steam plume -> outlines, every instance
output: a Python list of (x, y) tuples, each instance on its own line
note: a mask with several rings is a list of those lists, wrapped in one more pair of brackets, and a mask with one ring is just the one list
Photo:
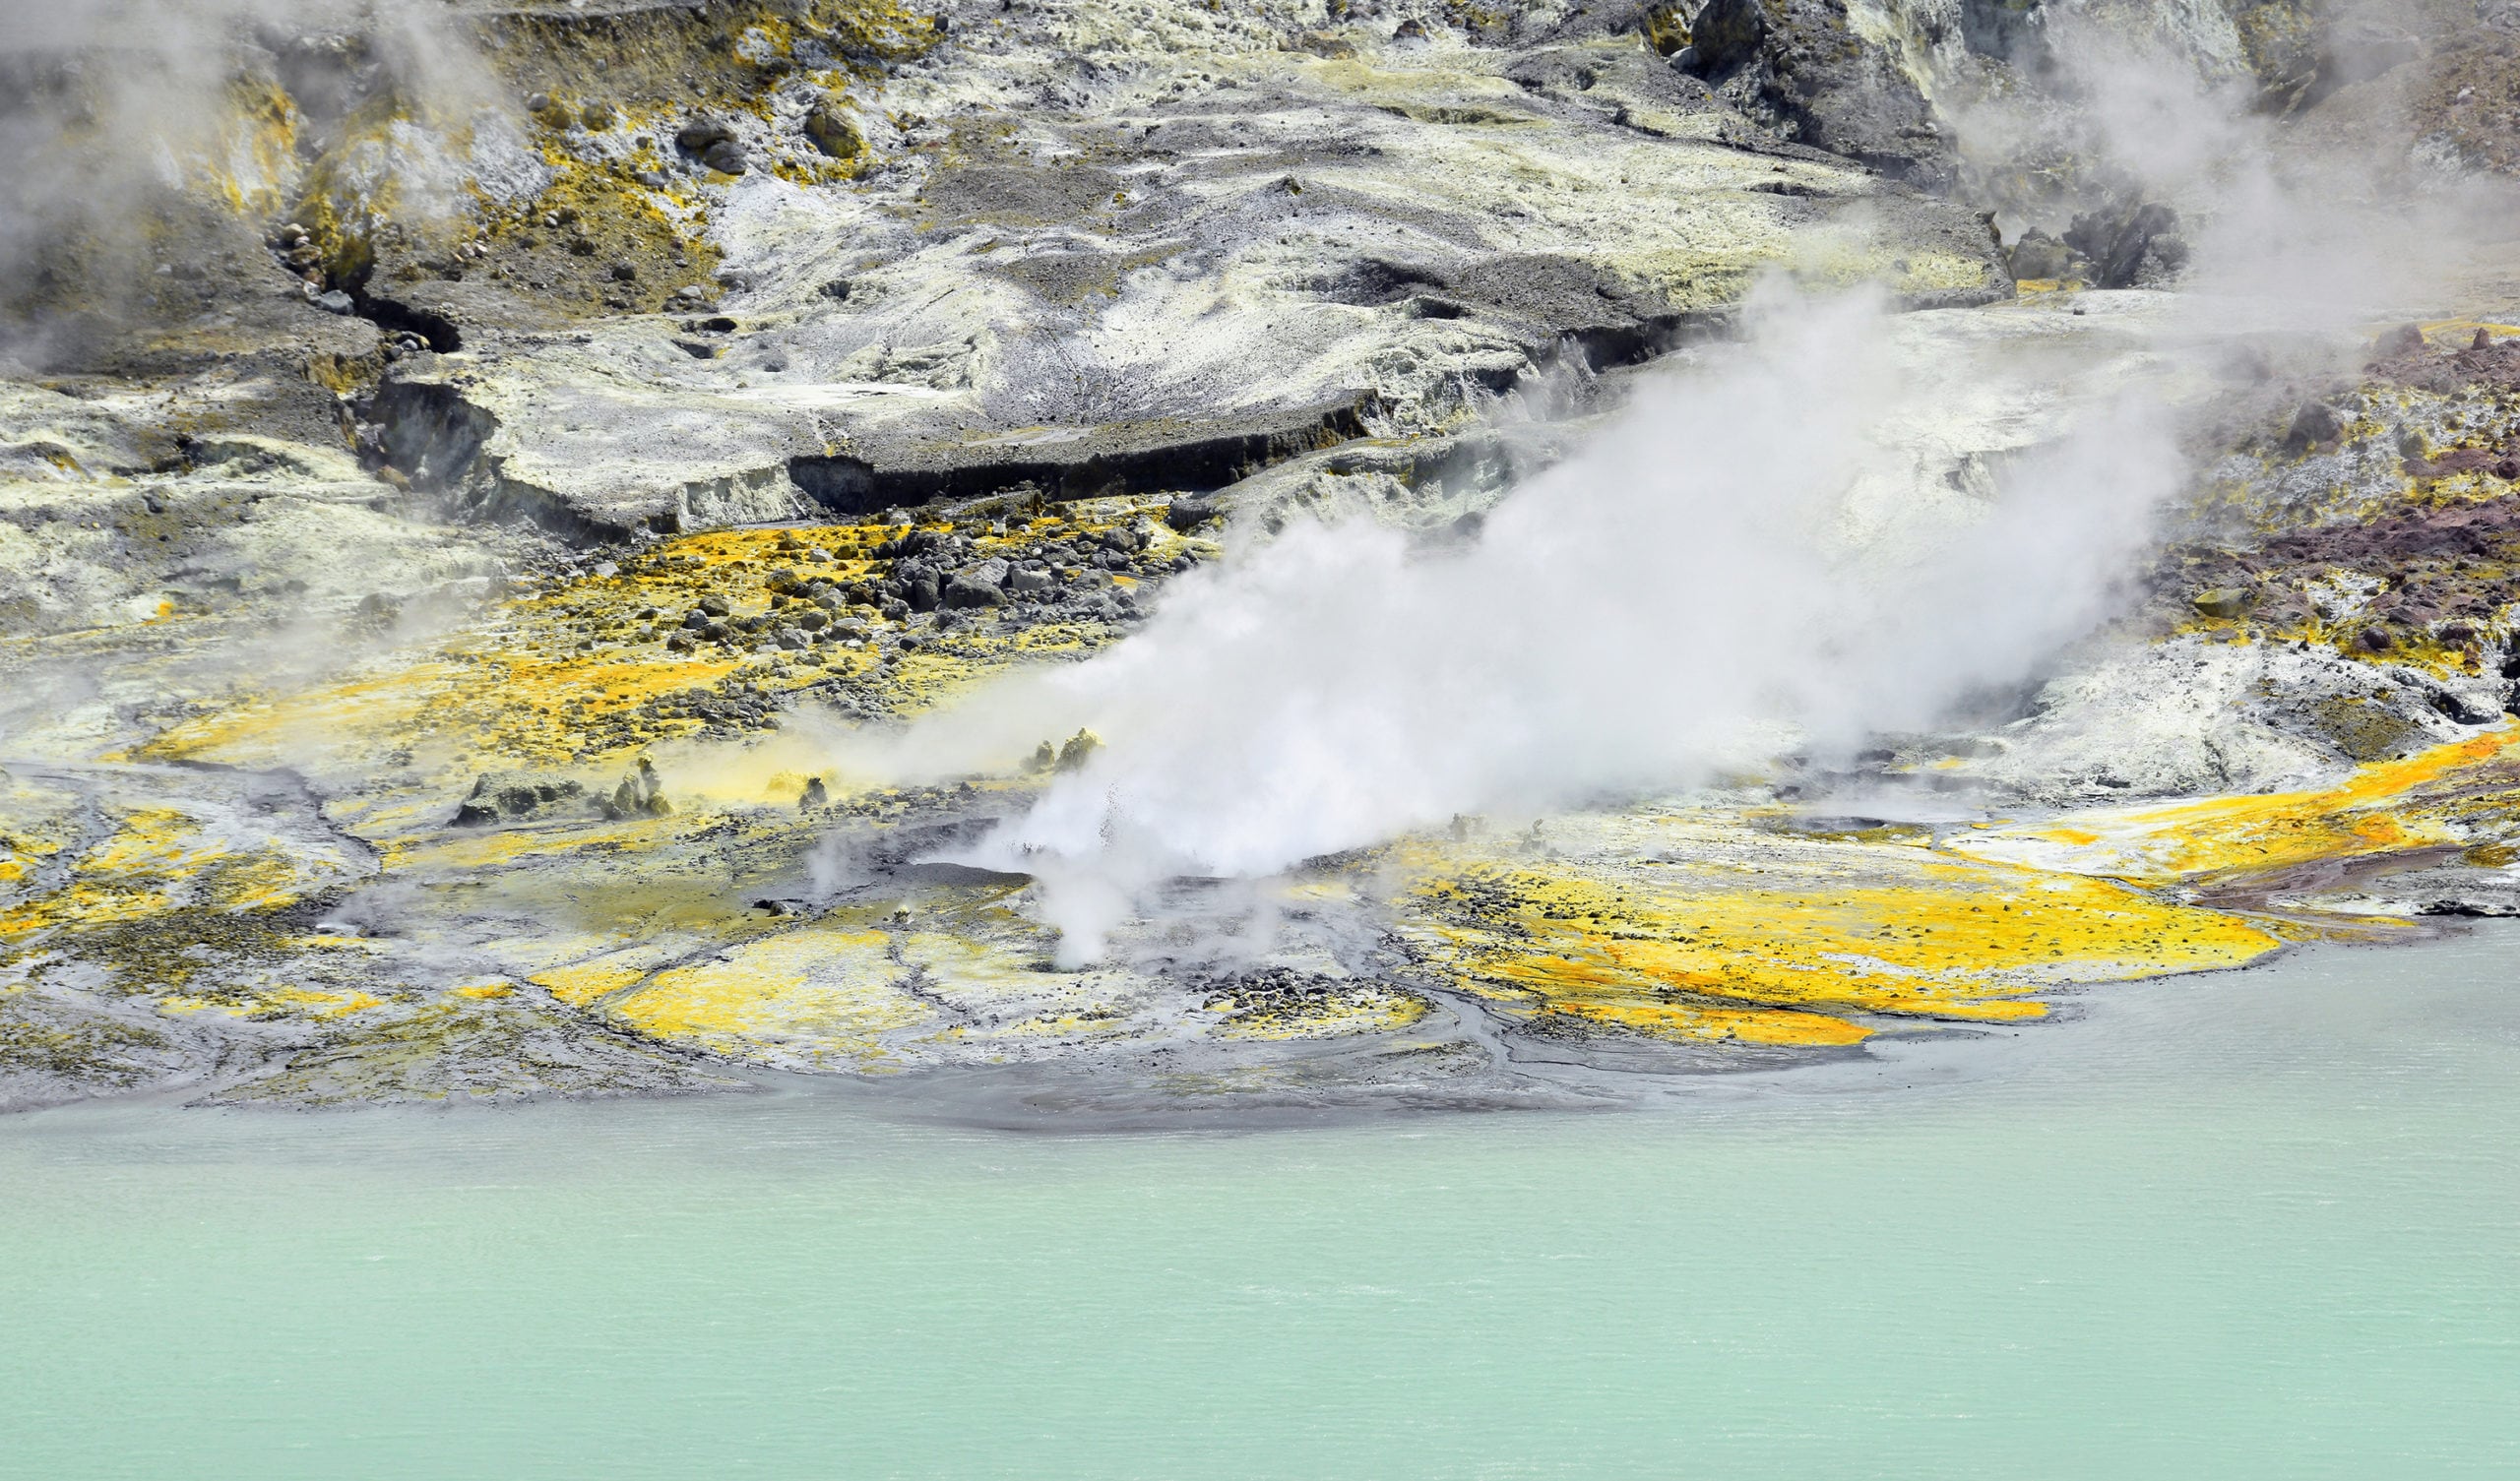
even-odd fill
[[(2097, 618), (2123, 558), (2143, 544), (2148, 510), (2176, 486), (2180, 464), (2159, 418), (2104, 407), (2083, 431), (2026, 463), (1994, 501), (1955, 492), (1929, 452), (1900, 434), (1932, 424), (1944, 385), (1913, 375), (1915, 346), (1871, 294), (1808, 302), (1776, 287), (1755, 303), (1750, 341), (1649, 389), (1587, 453), (1512, 493), (1464, 548), (1425, 551), (1393, 529), (1303, 525), (1219, 569), (1185, 578), (1148, 628), (1091, 663), (1029, 677), (914, 730), (894, 757), (947, 768), (1004, 762), (1040, 735), (1091, 723), (1108, 744), (983, 846), (988, 862), (1037, 874), (1071, 959), (1090, 959), (1148, 884), (1173, 874), (1251, 876), (1470, 813), (1530, 813), (1616, 793), (1690, 784), (1796, 744), (1847, 745), (1868, 729), (1918, 724), (1966, 690), (2019, 675)], [(1935, 370), (1992, 388), (2009, 374), (1998, 352)]]

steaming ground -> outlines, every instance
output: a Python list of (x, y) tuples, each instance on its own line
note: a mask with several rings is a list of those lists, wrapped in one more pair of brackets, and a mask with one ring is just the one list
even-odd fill
[[(1309, 522), (1177, 586), (1144, 632), (1088, 663), (1014, 680), (913, 728), (881, 757), (942, 774), (1014, 766), (1040, 737), (1090, 728), (1104, 745), (964, 858), (1040, 877), (1065, 962), (1090, 961), (1153, 884), (1175, 875), (1252, 877), (1476, 814), (1527, 818), (1601, 799), (1697, 786), (1802, 750), (1847, 756), (1869, 734), (1924, 727), (1961, 696), (2024, 680), (2100, 619), (2183, 473), (2152, 372), (2130, 367), (2070, 393), (2024, 373), (2017, 339), (1897, 330), (1877, 296), (1799, 301), (1779, 288), (1752, 302), (1748, 342), (1708, 352), (1694, 370), (1652, 378), (1575, 458), (1521, 486), (1446, 539)], [(1949, 385), (1969, 385), (1976, 404), (1951, 417)]]
[(2286, 30), (2192, 7), (2107, 22), (2041, 12), (1995, 39), (1919, 4), (1858, 34), (1834, 11), (1772, 5), (1764, 31), (1583, 5), (1475, 14), (1350, 6), (733, 5), (79, 9), (8, 22), (0, 405), (0, 1105), (137, 1092), (289, 1105), (734, 1090), (765, 1071), (878, 1076), (998, 1068), (1041, 1111), (1602, 1104), (1638, 1078), (1858, 1057), (1882, 1040), (2038, 1018), (2061, 987), (2247, 963), (2308, 933), (2386, 938), (2451, 915), (2520, 911), (2512, 615), (2520, 598), (2520, 291), (2473, 264), (2508, 256), (2489, 94), (2504, 52), (2470, 17), (2393, 11)]

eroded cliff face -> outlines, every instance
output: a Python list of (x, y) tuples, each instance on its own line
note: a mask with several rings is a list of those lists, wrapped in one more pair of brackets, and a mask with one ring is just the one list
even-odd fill
[[(2244, 963), (2305, 933), (2394, 934), (2420, 916), (2515, 908), (2512, 606), (2520, 597), (2515, 331), (2488, 277), (2413, 325), (2247, 322), (2200, 336), (2180, 306), (2194, 208), (2083, 154), (2074, 86), (2050, 79), (2072, 22), (2156, 33), (2250, 93), (2286, 141), (2345, 133), (2430, 180), (2501, 167), (2476, 96), (2500, 33), (2449, 15), (2377, 20), (2272, 7), (2048, 14), (2035, 7), (1039, 4), (587, 4), (195, 14), (167, 40), (65, 28), (14, 36), (0, 463), (0, 1105), (176, 1086), (214, 1100), (438, 1100), (735, 1088), (757, 1068), (856, 1074), (1036, 1064), (1041, 1104), (1560, 1103), (1616, 1094), (1594, 1069), (1707, 1069), (1858, 1052), (1869, 1037), (2041, 1016), (2061, 986)], [(2005, 478), (2096, 406), (2136, 392), (2174, 408), (2198, 471), (2114, 606), (2024, 685), (1851, 748), (1787, 735), (1736, 765), (1586, 805), (1464, 816), (1257, 877), (1170, 876), (1076, 960), (1031, 873), (964, 862), (996, 825), (1115, 764), (1094, 730), (1064, 725), (948, 775), (846, 762), (914, 718), (999, 705), (997, 679), (1125, 653), (1166, 601), (1314, 519), (1407, 529), (1427, 561), (1495, 535), (1488, 515), (1670, 372), (1719, 376), (1752, 283), (1771, 275), (1822, 291), (1871, 284), (1900, 312), (1885, 362), (1915, 398), (1840, 513), (1845, 545), (1889, 560), (1984, 524)], [(1648, 613), (1584, 641), (1624, 647), (1635, 684), (1671, 683), (1673, 647), (1795, 628), (1750, 593), (1718, 625)], [(2045, 123), (1989, 132), (2000, 101)]]

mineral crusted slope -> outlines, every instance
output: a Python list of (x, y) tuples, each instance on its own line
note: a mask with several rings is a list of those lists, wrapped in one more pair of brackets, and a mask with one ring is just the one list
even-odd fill
[[(2520, 333), (2494, 318), (2250, 329), (2226, 356), (2170, 355), (2176, 217), (2035, 139), (2000, 159), (1973, 152), (1960, 104), (2036, 93), (2038, 48), (2065, 43), (2038, 7), (1256, 4), (668, 0), (467, 4), (168, 29), (169, 39), (10, 33), (0, 394), (0, 1107), (171, 1087), (220, 1102), (439, 1101), (727, 1089), (770, 1070), (871, 1075), (1010, 1065), (1069, 1067), (1051, 1101), (1125, 1106), (1593, 1104), (1640, 1081), (1602, 1072), (1703, 1070), (1858, 1053), (1873, 1038), (2042, 1017), (2067, 985), (2241, 964), (2307, 933), (2402, 933), (2419, 917), (2520, 909), (2510, 758)], [(1845, 538), (1891, 560), (1965, 528), (2079, 412), (2135, 391), (2178, 409), (2204, 474), (2114, 614), (2026, 689), (1842, 755), (1788, 746), (1715, 785), (1537, 817), (1471, 817), (1256, 879), (1170, 878), (1087, 964), (1068, 961), (1031, 877), (944, 861), (1095, 760), (1092, 729), (1023, 736), (1009, 763), (911, 780), (837, 766), (837, 747), (1127, 644), (1177, 586), (1310, 518), (1404, 525), (1430, 560), (1478, 538), (1496, 501), (1582, 448), (1659, 360), (1704, 363), (1766, 275), (1907, 308), (1883, 353), (1913, 405), (1842, 507)], [(2431, 18), (2405, 54), (2260, 5), (2163, 12), (2180, 48), (2311, 128), (2377, 130), (2373, 103), (2493, 67), (2499, 43)], [(2491, 126), (2465, 104), (2402, 130), (2395, 157), (2452, 171), (2498, 168)], [(152, 91), (190, 105), (181, 128), (130, 100)]]

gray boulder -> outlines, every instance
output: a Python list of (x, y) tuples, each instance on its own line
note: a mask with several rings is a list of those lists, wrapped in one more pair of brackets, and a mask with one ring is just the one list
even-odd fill
[(804, 119), (804, 131), (823, 154), (837, 158), (851, 159), (865, 153), (866, 143), (862, 133), (850, 118), (826, 105), (816, 105)]
[(2285, 440), (2286, 450), (2298, 452), (2335, 440), (2345, 430), (2345, 420), (2334, 408), (2319, 401), (2312, 400), (2302, 403), (2289, 424)]
[(1001, 558), (993, 558), (967, 567), (953, 575), (943, 587), (942, 596), (945, 605), (951, 608), (979, 608), (1004, 606), (1006, 599), (1004, 586), (1010, 572), (1009, 563)]
[(2178, 217), (2172, 208), (2126, 196), (2075, 217), (2063, 236), (2063, 243), (2090, 261), (2094, 286), (2113, 289), (2166, 282), (2186, 265), (2188, 247), (2177, 234)]
[(662, 793), (659, 775), (652, 762), (644, 756), (638, 759), (635, 770), (626, 773), (609, 798), (598, 798), (598, 806), (608, 820), (618, 821), (639, 816), (663, 816), (672, 813), (672, 807)]
[(2009, 252), (2008, 268), (2012, 276), (2018, 280), (2048, 280), (2067, 278), (2074, 267), (2074, 255), (2061, 241), (2044, 230), (2034, 228), (2024, 232)]
[(1696, 14), (1689, 28), (1690, 44), (1674, 56), (1673, 66), (1700, 76), (1726, 74), (1756, 55), (1768, 32), (1767, 20), (1758, 0), (1709, 0)]
[(1191, 497), (1176, 497), (1170, 502), (1166, 515), (1166, 524), (1177, 532), (1188, 532), (1223, 513), (1221, 501)]
[(700, 115), (687, 123), (676, 133), (676, 143), (679, 148), (696, 155), (702, 154), (716, 144), (734, 141), (734, 130), (724, 121), (712, 116)]

